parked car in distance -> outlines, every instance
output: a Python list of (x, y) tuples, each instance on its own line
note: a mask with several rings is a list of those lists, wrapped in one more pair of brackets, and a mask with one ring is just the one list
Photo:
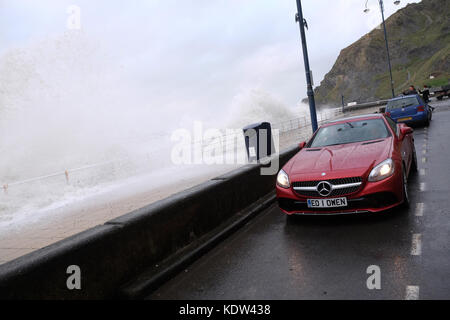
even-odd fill
[(336, 120), (322, 125), (308, 142), (300, 144), (300, 151), (283, 166), (277, 177), (276, 187), (278, 203), (282, 211), (288, 215), (329, 215), (384, 211), (402, 204), (408, 206), (409, 202), (408, 191), (408, 178), (411, 172), (417, 171), (417, 158), (414, 144), (413, 129), (402, 123), (396, 123), (384, 114), (372, 114)]
[(432, 110), (430, 106), (426, 103), (423, 100), (418, 94), (413, 94), (394, 98), (389, 100), (386, 106), (385, 112), (390, 118), (399, 123), (404, 123), (408, 125), (421, 124), (428, 126), (431, 120), (432, 116)]
[(436, 88), (432, 88), (431, 92), (433, 93), (433, 96), (435, 96), (437, 100), (442, 100), (446, 95), (449, 99), (450, 97), (450, 84)]

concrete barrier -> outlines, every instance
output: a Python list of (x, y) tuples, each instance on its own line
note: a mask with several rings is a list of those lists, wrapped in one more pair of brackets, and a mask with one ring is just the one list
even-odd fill
[(345, 106), (343, 109), (344, 112), (356, 111), (357, 110), (368, 108), (376, 106), (382, 106), (387, 104), (388, 100), (380, 100), (378, 101), (370, 102), (352, 105), (353, 106)]
[[(274, 191), (276, 175), (265, 176), (260, 174), (261, 165), (248, 165), (120, 217), (9, 262), (0, 266), (0, 299), (102, 299), (115, 297), (119, 288), (145, 269), (166, 259), (217, 227), (259, 199)], [(80, 267), (81, 289), (69, 290), (66, 283), (71, 274), (67, 273), (68, 267), (73, 265)], [(281, 167), (298, 151), (298, 147), (293, 147), (281, 153), (279, 159)]]

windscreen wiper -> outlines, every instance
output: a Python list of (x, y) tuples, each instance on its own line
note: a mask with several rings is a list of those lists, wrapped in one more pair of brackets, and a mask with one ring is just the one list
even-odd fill
[(323, 146), (324, 147), (332, 146), (344, 144), (348, 144), (346, 143), (334, 143), (336, 144), (331, 144)]

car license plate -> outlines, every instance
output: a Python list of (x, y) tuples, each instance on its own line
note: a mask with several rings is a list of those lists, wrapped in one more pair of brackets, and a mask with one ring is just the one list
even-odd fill
[(401, 118), (396, 121), (407, 121), (412, 120), (412, 117), (407, 117), (405, 118)]
[(343, 207), (347, 206), (347, 201), (346, 197), (342, 197), (340, 198), (320, 199), (307, 199), (307, 204), (309, 208), (320, 208), (339, 207)]

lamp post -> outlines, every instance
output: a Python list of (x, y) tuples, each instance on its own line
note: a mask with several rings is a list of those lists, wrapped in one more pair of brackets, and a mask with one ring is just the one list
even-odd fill
[(304, 61), (306, 75), (307, 87), (307, 93), (309, 102), (311, 121), (313, 134), (317, 130), (318, 126), (317, 122), (317, 118), (315, 104), (314, 92), (312, 86), (311, 76), (311, 72), (309, 64), (308, 52), (306, 43), (305, 26), (307, 27), (306, 21), (303, 17), (301, 2), (301, 0), (297, 0), (297, 6), (298, 12), (296, 15), (296, 22), (300, 22), (299, 23), (302, 45)]
[[(383, 25), (384, 31), (384, 35), (386, 47), (388, 63), (389, 68), (391, 87), (392, 95), (393, 99), (395, 96), (393, 79), (391, 66), (389, 49), (387, 37), (387, 33), (386, 28), (384, 16), (384, 7), (383, 0), (379, 0), (379, 2), (382, 18)], [(365, 13), (369, 12), (369, 7), (368, 9), (367, 4), (368, 0), (366, 2), (366, 7), (364, 11)], [(400, 2), (400, 0), (397, 0), (393, 2), (395, 3), (393, 4), (398, 5)]]

